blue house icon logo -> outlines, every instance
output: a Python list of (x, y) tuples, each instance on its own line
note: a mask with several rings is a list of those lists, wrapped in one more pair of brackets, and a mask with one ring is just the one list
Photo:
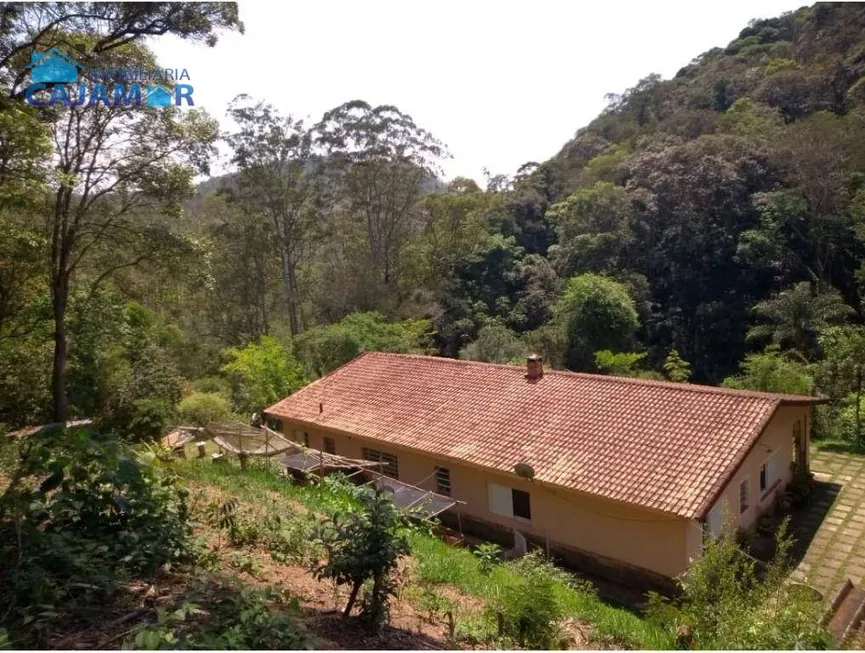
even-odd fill
[(31, 53), (31, 60), (28, 66), (30, 70), (32, 83), (76, 83), (78, 79), (78, 69), (83, 66), (57, 48), (52, 48), (45, 53), (35, 52)]
[(173, 95), (171, 91), (165, 87), (160, 85), (155, 85), (146, 88), (145, 93), (147, 106), (154, 107), (161, 107), (170, 106), (173, 102)]

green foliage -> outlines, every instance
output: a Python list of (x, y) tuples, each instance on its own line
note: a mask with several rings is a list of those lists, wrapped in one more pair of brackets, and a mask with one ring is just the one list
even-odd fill
[(663, 365), (664, 373), (667, 379), (674, 382), (687, 382), (692, 374), (690, 364), (682, 358), (676, 349), (672, 349), (665, 360)]
[(766, 66), (765, 71), (767, 75), (772, 75), (778, 72), (786, 70), (795, 70), (799, 68), (799, 66), (796, 61), (788, 58), (773, 58)]
[(289, 650), (313, 648), (314, 640), (298, 621), (299, 608), (297, 600), (272, 587), (256, 588), (239, 588), (227, 583), (208, 581), (195, 586), (180, 606), (169, 608), (161, 606), (156, 609), (156, 623), (127, 638), (124, 648), (138, 650), (182, 650), (197, 649), (220, 650)]
[(231, 407), (228, 400), (221, 394), (209, 392), (193, 392), (182, 399), (177, 407), (177, 416), (180, 422), (184, 424), (204, 427), (212, 423), (225, 422), (231, 416)]
[(637, 366), (646, 358), (646, 353), (628, 352), (614, 353), (608, 350), (595, 351), (595, 365), (600, 373), (619, 376), (636, 376), (638, 373)]
[(773, 343), (783, 346), (790, 346), (813, 360), (818, 355), (817, 338), (819, 333), (831, 325), (841, 322), (852, 313), (852, 309), (844, 303), (838, 292), (830, 288), (814, 293), (809, 282), (802, 282), (772, 298), (759, 303), (754, 308), (754, 312), (766, 323), (754, 326), (749, 331), (747, 337), (752, 340), (771, 339)]
[(479, 561), (479, 568), (482, 573), (487, 574), (491, 573), (495, 565), (499, 560), (502, 551), (501, 547), (497, 544), (489, 542), (485, 542), (474, 548), (473, 552)]
[(829, 646), (830, 638), (820, 623), (822, 603), (808, 593), (800, 592), (787, 579), (790, 569), (789, 549), (792, 543), (786, 532), (786, 523), (777, 533), (775, 557), (764, 572), (758, 576), (755, 561), (740, 550), (730, 528), (717, 539), (706, 538), (702, 556), (692, 563), (680, 582), (682, 597), (672, 602), (655, 595), (651, 600), (650, 614), (673, 633), (689, 633), (686, 647), (698, 649), (821, 649)]
[(316, 327), (305, 332), (293, 340), (298, 358), (303, 364), (310, 376), (322, 376), (366, 351), (384, 351), (402, 353), (422, 353), (427, 334), (428, 324), (427, 320), (407, 320), (400, 322), (388, 322), (382, 314), (375, 312), (350, 314), (339, 321), (325, 327)]
[(133, 415), (129, 424), (130, 429), (144, 438), (157, 438), (162, 434), (173, 415), (172, 405), (163, 399), (144, 398), (133, 400)]
[[(328, 476), (322, 488), (284, 483), (284, 479), (262, 466), (250, 465), (246, 471), (232, 465), (213, 465), (206, 461), (184, 460), (173, 463), (184, 477), (202, 484), (211, 485), (246, 502), (256, 504), (264, 493), (293, 502), (299, 502), (320, 513), (336, 512), (358, 512), (364, 489), (353, 485), (340, 475)], [(440, 538), (418, 529), (404, 529), (410, 542), (416, 572), (420, 581), (433, 586), (440, 583), (449, 584), (466, 594), (490, 601), (499, 596), (502, 586), (511, 582), (518, 570), (512, 565), (497, 564), (486, 574), (481, 569), (481, 561), (468, 549), (450, 546)], [(591, 623), (600, 641), (614, 642), (625, 648), (670, 649), (675, 641), (667, 632), (628, 610), (605, 603), (592, 591), (590, 585), (560, 571), (560, 578), (554, 582), (555, 592), (567, 616)], [(497, 635), (496, 619), (461, 617), (456, 624), (457, 635), (466, 634), (469, 641), (495, 642)]]
[(521, 647), (533, 649), (549, 649), (553, 647), (559, 634), (559, 623), (565, 614), (555, 592), (556, 581), (561, 579), (561, 574), (553, 564), (545, 560), (540, 553), (533, 552), (510, 564), (515, 568), (516, 572), (511, 583), (504, 586), (499, 597), (493, 604), (492, 609), (501, 615), (502, 635), (510, 638)]
[(609, 278), (593, 274), (584, 274), (569, 279), (563, 296), (555, 308), (557, 320), (563, 325), (566, 332), (567, 346), (564, 364), (573, 371), (590, 371), (595, 369), (595, 352), (602, 350), (620, 352), (628, 349), (639, 324), (634, 302), (623, 285)]
[(742, 365), (742, 373), (725, 379), (721, 385), (730, 388), (809, 395), (812, 391), (813, 381), (807, 365), (793, 355), (781, 352), (777, 345), (770, 345), (762, 352), (747, 355)]
[(559, 240), (549, 254), (559, 271), (567, 274), (618, 270), (624, 262), (621, 258), (626, 248), (634, 238), (630, 223), (634, 214), (632, 202), (624, 188), (609, 182), (597, 182), (593, 186), (580, 189), (562, 201), (549, 207), (547, 215), (555, 226)]
[(87, 431), (68, 432), (52, 432), (30, 438), (22, 449), (20, 461), (4, 494), (0, 498), (0, 547), (3, 551), (0, 573), (5, 580), (0, 605), (3, 624), (17, 641), (36, 643), (61, 610), (83, 609), (106, 600), (118, 581), (131, 576), (150, 575), (163, 568), (190, 560), (193, 554), (185, 491), (175, 477), (157, 468), (153, 454), (139, 455), (115, 440)]
[[(152, 311), (134, 302), (121, 306), (115, 296), (105, 292), (80, 303), (76, 302), (71, 309), (70, 330), (77, 336), (71, 348), (69, 378), (76, 385), (69, 393), (71, 403), (85, 415), (97, 414), (103, 427), (125, 436), (131, 435), (141, 438), (157, 437), (171, 417), (181, 394), (181, 379), (170, 351), (170, 330)], [(106, 348), (104, 340), (113, 341), (113, 345)]]
[(402, 528), (404, 518), (398, 511), (387, 494), (379, 490), (363, 492), (360, 496), (360, 509), (344, 514), (337, 514), (323, 525), (319, 536), (326, 552), (326, 561), (314, 569), (317, 577), (330, 578), (339, 585), (348, 584), (351, 588), (351, 595), (343, 613), (350, 614), (362, 585), (368, 581), (372, 581), (372, 588), (364, 594), (364, 603), (361, 615), (368, 628), (376, 631), (383, 623), (387, 616), (389, 597), (396, 591), (391, 575), (397, 565), (399, 558), (410, 553), (409, 545)]
[(225, 354), (231, 360), (222, 367), (232, 386), (232, 402), (235, 410), (244, 413), (257, 413), (305, 385), (306, 381), (302, 368), (289, 349), (285, 347), (273, 336), (263, 336), (258, 343), (251, 343), (242, 348), (229, 348)]
[(477, 339), (464, 347), (459, 354), (461, 359), (495, 363), (505, 363), (522, 362), (527, 354), (527, 349), (515, 333), (503, 325), (496, 323), (485, 325), (479, 332)]

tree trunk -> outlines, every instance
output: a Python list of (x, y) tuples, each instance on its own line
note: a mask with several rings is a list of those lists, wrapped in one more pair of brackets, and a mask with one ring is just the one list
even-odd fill
[(299, 310), (297, 294), (297, 283), (295, 265), (290, 261), (288, 253), (284, 251), (282, 253), (283, 275), (286, 297), (290, 329), (292, 336), (298, 335), (301, 329), (300, 325)]
[(67, 400), (65, 384), (65, 372), (68, 354), (68, 347), (65, 318), (68, 296), (68, 282), (62, 273), (52, 282), (52, 298), (53, 318), (55, 327), (54, 334), (54, 348), (52, 374), (52, 398), (53, 402), (52, 415), (53, 421), (66, 424)]
[(348, 602), (345, 609), (343, 613), (344, 616), (349, 616), (354, 605), (356, 601), (358, 593), (362, 585), (362, 582), (355, 582), (352, 589)]

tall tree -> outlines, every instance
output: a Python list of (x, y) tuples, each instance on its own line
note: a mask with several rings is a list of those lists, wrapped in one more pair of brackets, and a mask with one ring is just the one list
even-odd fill
[(596, 367), (595, 351), (608, 350), (613, 353), (628, 351), (633, 342), (633, 337), (639, 325), (638, 317), (633, 300), (624, 286), (613, 279), (593, 274), (582, 274), (568, 280), (563, 297), (555, 307), (556, 319), (565, 327), (567, 346), (564, 364), (573, 371), (593, 371)]
[(238, 188), (238, 199), (251, 210), (261, 214), (269, 223), (281, 260), (284, 289), (291, 333), (295, 336), (302, 331), (298, 282), (298, 267), (307, 247), (310, 233), (315, 225), (316, 214), (322, 202), (321, 176), (316, 168), (320, 165), (312, 151), (312, 135), (302, 122), (289, 117), (283, 117), (271, 106), (260, 102), (251, 106), (246, 103), (248, 96), (238, 96), (230, 106), (228, 113), (238, 125), (239, 130), (229, 135), (227, 140), (234, 150), (233, 162), (239, 167)]
[(844, 303), (838, 292), (831, 288), (814, 291), (810, 282), (801, 282), (756, 305), (753, 310), (763, 323), (754, 326), (747, 332), (747, 338), (751, 340), (770, 339), (774, 344), (793, 348), (813, 360), (819, 356), (818, 334), (828, 326), (842, 322), (852, 314), (852, 309)]
[(75, 48), (78, 56), (87, 58), (99, 56), (144, 37), (171, 34), (188, 40), (205, 42), (211, 46), (216, 44), (219, 30), (230, 29), (244, 30), (238, 15), (237, 4), (233, 2), (208, 2), (194, 3), (172, 2), (46, 2), (42, 3), (10, 2), (0, 7), (0, 87), (5, 87), (12, 96), (20, 95), (28, 72), (21, 66), (13, 66), (17, 62), (26, 63), (29, 52), (38, 49), (46, 50), (55, 46), (84, 46), (83, 39), (75, 38), (74, 34), (96, 35), (94, 39), (89, 39), (89, 48)]
[(386, 105), (375, 107), (356, 99), (326, 113), (316, 127), (317, 139), (342, 173), (343, 191), (351, 210), (365, 225), (370, 257), (385, 286), (390, 286), (395, 279), (396, 256), (412, 231), (411, 222), (417, 202), (427, 188), (433, 188), (439, 171), (439, 161), (447, 154), (445, 147), (428, 132), (415, 124), (411, 117), (393, 106)]
[[(91, 105), (45, 108), (55, 148), (56, 172), (45, 220), (50, 248), (50, 277), (55, 350), (52, 377), (53, 414), (55, 421), (66, 421), (67, 404), (65, 374), (68, 350), (66, 316), (70, 291), (78, 273), (84, 272), (91, 293), (115, 272), (147, 262), (159, 262), (167, 249), (188, 244), (173, 235), (167, 217), (180, 211), (180, 201), (191, 195), (193, 174), (207, 171), (217, 135), (217, 124), (202, 111), (123, 105), (107, 106), (98, 103)], [(132, 43), (114, 49), (104, 58), (105, 64), (118, 67), (156, 66), (151, 53)], [(108, 94), (113, 95), (114, 83), (108, 83)]]

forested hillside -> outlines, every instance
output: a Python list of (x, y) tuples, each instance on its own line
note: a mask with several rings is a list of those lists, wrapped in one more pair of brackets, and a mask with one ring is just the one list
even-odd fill
[[(865, 8), (856, 4), (820, 4), (747, 26), (732, 43), (697, 56), (669, 81), (652, 75), (610, 99), (607, 109), (547, 162), (526, 164), (514, 177), (489, 176), (484, 189), (469, 179), (440, 182), (447, 147), (398, 108), (352, 100), (311, 122), (294, 119), (291, 106), (271, 106), (262, 98), (239, 97), (228, 109), (235, 130), (221, 135), (213, 119), (196, 110), (85, 107), (37, 109), (20, 102), (19, 66), (47, 38), (27, 41), (33, 10), (10, 11), (2, 26), (2, 81), (7, 91), (0, 119), (0, 421), (11, 427), (76, 416), (97, 418), (106, 427), (147, 436), (178, 420), (204, 421), (231, 411), (246, 416), (369, 348), (507, 362), (537, 351), (555, 368), (827, 395), (833, 402), (820, 413), (819, 435), (858, 441), (865, 355), (862, 297), (865, 287)], [(99, 60), (141, 61), (153, 58), (143, 41), (134, 40), (111, 47), (90, 44)], [(207, 174), (219, 138), (227, 143), (235, 173), (193, 186), (194, 174)], [(204, 30), (195, 25), (177, 29), (192, 38)], [(129, 146), (128, 134), (146, 141), (147, 147)], [(213, 25), (236, 28), (236, 16)]]

